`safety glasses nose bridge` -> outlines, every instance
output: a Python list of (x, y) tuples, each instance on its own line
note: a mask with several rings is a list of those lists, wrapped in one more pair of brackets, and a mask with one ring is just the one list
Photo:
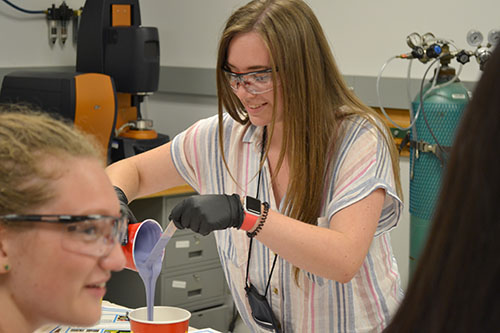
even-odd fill
[(227, 69), (223, 69), (230, 86), (233, 90), (233, 91), (237, 92), (241, 84), (244, 88), (244, 89), (253, 94), (262, 94), (273, 90), (273, 82), (271, 74), (272, 72), (272, 68), (268, 68), (263, 70), (251, 72), (243, 73), (234, 73)]

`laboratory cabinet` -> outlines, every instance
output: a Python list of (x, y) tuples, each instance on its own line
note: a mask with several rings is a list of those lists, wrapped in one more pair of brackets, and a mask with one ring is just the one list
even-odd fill
[[(163, 262), (162, 270), (157, 280), (155, 294), (155, 305), (177, 306), (188, 310), (192, 313), (190, 327), (203, 328), (209, 327), (224, 332), (228, 329), (233, 311), (233, 305), (220, 262), (213, 234), (202, 236), (189, 230), (177, 230), (167, 245)], [(108, 292), (104, 298), (114, 303), (133, 308), (146, 306), (146, 300), (144, 286), (138, 273), (126, 269), (120, 272), (114, 272), (108, 286)], [(159, 222), (164, 230), (169, 222), (168, 217), (173, 207), (192, 193), (173, 195), (163, 195), (135, 200), (129, 205), (139, 222), (149, 218)]]

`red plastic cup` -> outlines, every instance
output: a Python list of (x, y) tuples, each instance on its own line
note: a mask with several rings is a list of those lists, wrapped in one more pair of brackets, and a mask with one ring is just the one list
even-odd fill
[(132, 333), (156, 333), (160, 332), (165, 333), (184, 333), (188, 332), (189, 324), (189, 320), (192, 314), (187, 310), (175, 307), (163, 306), (155, 306), (154, 308), (153, 315), (154, 321), (147, 321), (147, 308), (145, 307), (139, 308), (132, 311), (128, 314)]
[(139, 257), (143, 259), (149, 255), (152, 249), (161, 236), (162, 232), (162, 227), (158, 222), (152, 219), (148, 219), (139, 223), (129, 224), (128, 229), (128, 243), (122, 247), (126, 260), (125, 268), (132, 270), (137, 271), (136, 263)]

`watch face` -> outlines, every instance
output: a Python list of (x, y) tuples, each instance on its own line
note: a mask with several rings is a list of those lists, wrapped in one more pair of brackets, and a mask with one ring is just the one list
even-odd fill
[(245, 207), (247, 211), (254, 214), (259, 215), (261, 214), (261, 204), (260, 200), (250, 197), (247, 196), (246, 199), (246, 203)]

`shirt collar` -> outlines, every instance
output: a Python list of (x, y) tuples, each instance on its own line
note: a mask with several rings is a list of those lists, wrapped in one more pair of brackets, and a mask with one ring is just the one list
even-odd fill
[(247, 129), (242, 139), (243, 143), (256, 143), (256, 146), (260, 149), (262, 142), (262, 137), (264, 128), (265, 127), (261, 126), (258, 127), (251, 124), (249, 124)]

